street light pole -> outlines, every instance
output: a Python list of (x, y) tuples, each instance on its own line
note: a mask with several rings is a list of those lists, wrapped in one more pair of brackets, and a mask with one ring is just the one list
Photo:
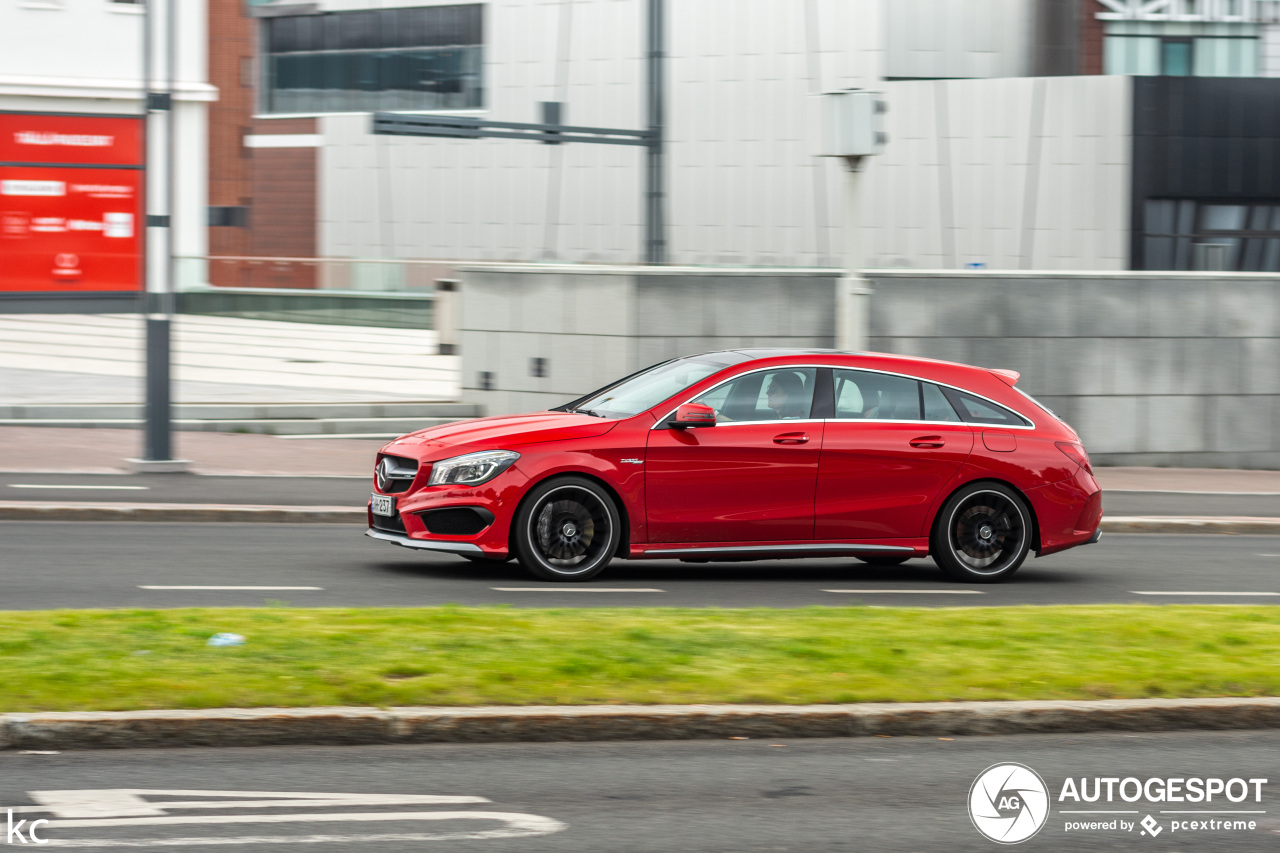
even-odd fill
[[(176, 5), (175, 0), (143, 0), (145, 143), (144, 200), (145, 218), (143, 246), (145, 338), (144, 448), (142, 458), (128, 460), (135, 471), (157, 473), (187, 471), (188, 461), (172, 458), (171, 329), (174, 310), (172, 215), (175, 197), (175, 159), (176, 149), (173, 95), (176, 81)], [(165, 92), (153, 92), (156, 46), (154, 12), (162, 2), (165, 28)]]

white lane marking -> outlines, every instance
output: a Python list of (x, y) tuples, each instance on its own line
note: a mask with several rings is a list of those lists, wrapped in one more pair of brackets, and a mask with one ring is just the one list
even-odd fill
[(340, 835), (278, 836), (218, 837), (186, 837), (167, 839), (104, 839), (58, 840), (54, 843), (60, 848), (82, 847), (87, 848), (162, 848), (200, 846), (259, 845), (267, 848), (288, 844), (316, 844), (329, 843), (350, 844), (353, 850), (368, 843), (383, 842), (399, 843), (425, 841), (480, 840), (486, 839), (522, 837), (550, 834), (567, 827), (562, 823), (559, 827), (525, 831), (496, 830), (437, 834), (423, 833)]
[(29, 489), (53, 489), (76, 490), (149, 490), (150, 487), (134, 485), (82, 485), (60, 484), (9, 484), (10, 488)]
[(398, 433), (349, 433), (345, 434), (308, 434), (282, 435), (274, 436), (277, 438), (291, 440), (366, 440), (383, 442), (400, 437)]
[(884, 758), (864, 758), (863, 760), (871, 762), (896, 762), (898, 759)]
[(845, 594), (954, 594), (958, 595), (973, 594), (986, 594), (982, 591), (978, 590), (924, 589), (824, 589), (823, 592)]
[[(56, 790), (27, 792), (39, 805), (13, 807), (13, 813), (50, 813), (63, 820), (106, 816), (163, 816), (167, 810), (273, 808), (297, 807), (308, 808), (366, 806), (465, 804), (491, 802), (488, 798), (466, 795), (395, 795), (196, 790), (142, 789), (90, 789), (86, 790)], [(183, 801), (147, 801), (145, 795), (162, 796), (222, 797), (226, 799)]]
[[(27, 792), (40, 805), (15, 807), (12, 812), (53, 814), (47, 828), (64, 830), (96, 827), (307, 823), (324, 822), (497, 821), (505, 825), (497, 828), (436, 833), (407, 833), (349, 836), (325, 835), (266, 837), (202, 837), (167, 839), (60, 839), (55, 843), (64, 847), (159, 847), (242, 844), (338, 843), (374, 841), (475, 840), (544, 835), (564, 830), (568, 825), (554, 819), (531, 814), (491, 811), (430, 811), (206, 815), (167, 815), (166, 810), (214, 808), (222, 809), (360, 806), (463, 804), (492, 802), (480, 796), (344, 794), (287, 792), (144, 789), (83, 789)], [(186, 801), (151, 801), (143, 795), (178, 797), (184, 796), (223, 798)]]
[(660, 593), (665, 591), (657, 588), (612, 588), (590, 587), (563, 587), (549, 586), (547, 587), (491, 587), (490, 590), (506, 592), (586, 592), (609, 593), (626, 593), (630, 592), (649, 593)]
[(1130, 591), (1130, 594), (1156, 596), (1275, 596), (1280, 596), (1280, 592), (1239, 592), (1217, 591)]
[(1128, 489), (1104, 488), (1105, 493), (1161, 494), (1194, 495), (1212, 496), (1216, 495), (1229, 496), (1280, 496), (1280, 492), (1270, 491), (1204, 491), (1157, 489)]
[(1263, 557), (1280, 557), (1280, 554), (1259, 554), (1256, 556)]
[[(108, 818), (95, 818), (71, 820), (54, 820), (49, 824), (51, 828), (70, 829), (93, 827), (252, 824), (312, 822), (375, 822), (480, 819), (498, 820), (509, 823), (520, 823), (528, 818), (537, 823), (552, 820), (538, 816), (514, 813), (475, 811), (454, 811), (430, 812), (410, 811), (406, 812), (365, 812), (255, 815), (189, 815), (154, 817)], [(505, 834), (495, 837), (510, 837)]]
[(183, 590), (206, 591), (234, 591), (238, 590), (251, 591), (323, 591), (322, 587), (308, 586), (226, 586), (204, 585), (140, 585), (138, 589), (151, 590)]

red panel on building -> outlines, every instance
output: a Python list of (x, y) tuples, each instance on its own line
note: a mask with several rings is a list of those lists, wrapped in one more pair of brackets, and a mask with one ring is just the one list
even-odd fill
[(112, 166), (123, 165), (136, 166), (142, 163), (142, 122), (140, 118), (12, 113), (0, 113), (0, 162), (15, 163), (68, 163)]
[(141, 144), (142, 122), (138, 118), (0, 114), (0, 291), (37, 292), (41, 291), (88, 292), (139, 290), (141, 283), (141, 233), (144, 214), (142, 195)]

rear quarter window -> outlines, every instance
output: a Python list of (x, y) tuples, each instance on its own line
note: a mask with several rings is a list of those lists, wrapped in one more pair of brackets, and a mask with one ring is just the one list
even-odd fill
[(958, 389), (944, 388), (944, 393), (965, 422), (1003, 426), (1032, 426), (1031, 422), (1009, 409)]

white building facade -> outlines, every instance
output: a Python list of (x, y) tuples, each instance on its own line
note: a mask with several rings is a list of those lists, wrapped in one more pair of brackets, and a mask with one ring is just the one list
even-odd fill
[[(843, 267), (848, 227), (859, 229), (867, 265), (893, 268), (1142, 269), (1134, 244), (1146, 199), (1133, 193), (1135, 76), (1255, 77), (1280, 75), (1278, 0), (670, 0), (666, 4), (667, 258), (679, 265)], [(272, 145), (316, 148), (317, 254), (326, 258), (634, 264), (643, 258), (644, 154), (639, 148), (578, 143), (550, 146), (525, 141), (381, 136), (370, 133), (373, 110), (441, 111), (511, 122), (539, 122), (541, 102), (562, 102), (567, 125), (643, 129), (645, 114), (645, 0), (494, 0), (479, 4), (424, 0), (322, 0), (306, 4), (261, 4), (257, 146), (273, 117), (282, 129)], [(888, 145), (868, 165), (852, 216), (845, 201), (847, 178), (842, 161), (822, 156), (824, 92), (866, 87), (886, 92)], [(315, 119), (316, 134), (302, 136), (284, 129), (300, 118)], [(1230, 218), (1205, 206), (1208, 232)]]

